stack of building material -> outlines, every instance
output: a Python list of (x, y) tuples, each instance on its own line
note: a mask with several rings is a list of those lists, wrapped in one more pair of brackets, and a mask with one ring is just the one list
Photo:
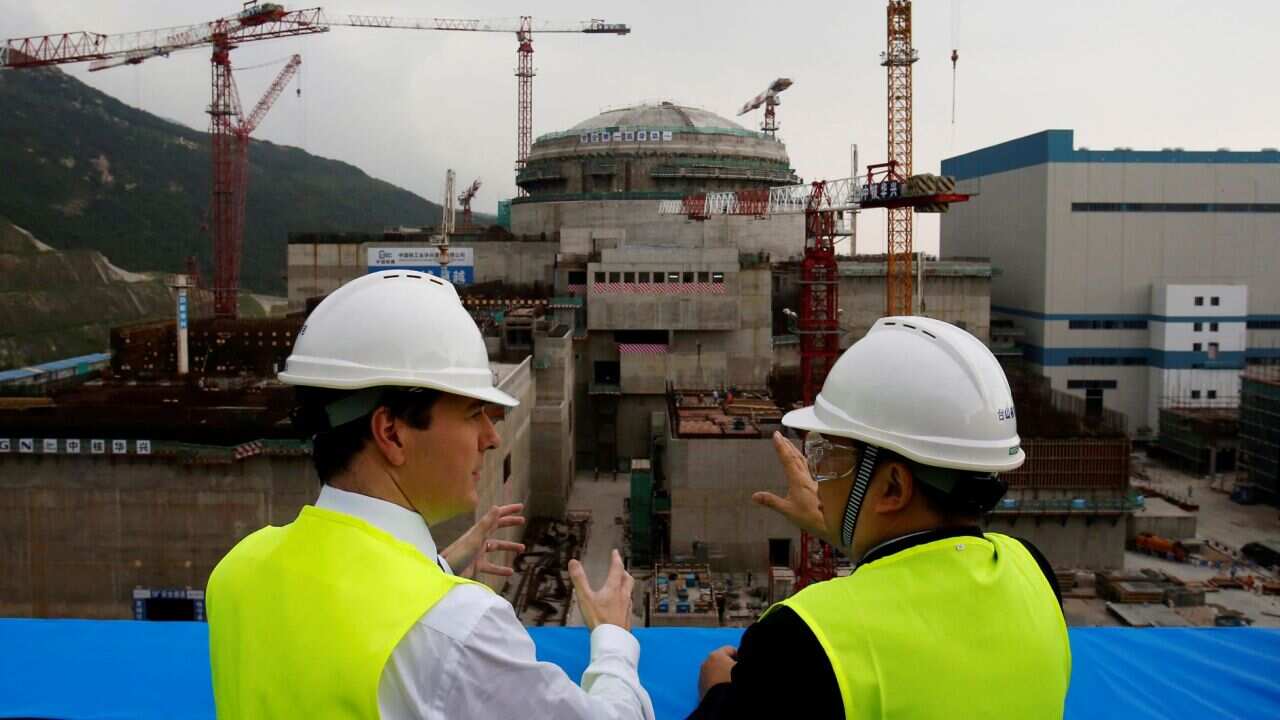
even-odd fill
[(1077, 582), (1076, 572), (1071, 569), (1061, 569), (1055, 568), (1054, 573), (1058, 583), (1059, 588), (1063, 594), (1069, 593), (1075, 590)]
[(1165, 588), (1160, 584), (1149, 582), (1129, 582), (1110, 583), (1111, 596), (1114, 602), (1123, 603), (1160, 603), (1165, 601)]

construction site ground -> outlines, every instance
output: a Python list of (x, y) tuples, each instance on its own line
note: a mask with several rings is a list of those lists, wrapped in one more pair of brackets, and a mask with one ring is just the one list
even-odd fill
[[(1267, 504), (1243, 505), (1230, 501), (1231, 480), (1220, 477), (1215, 481), (1148, 460), (1143, 469), (1144, 477), (1135, 479), (1136, 483), (1145, 484), (1171, 496), (1199, 505), (1196, 515), (1196, 537), (1202, 539), (1213, 540), (1237, 550), (1246, 543), (1263, 540), (1280, 540), (1280, 509)], [(1205, 603), (1241, 613), (1256, 627), (1280, 627), (1280, 596), (1266, 596), (1250, 590), (1224, 589), (1206, 593)], [(1231, 570), (1178, 562), (1134, 551), (1126, 551), (1125, 570), (1153, 569), (1185, 580), (1206, 581), (1216, 576), (1229, 575)], [(1063, 607), (1070, 625), (1087, 626), (1119, 625), (1124, 624), (1107, 610), (1104, 600), (1096, 598), (1067, 598)], [(1212, 625), (1214, 616), (1204, 608), (1177, 608), (1177, 612), (1193, 624)], [(1237, 567), (1236, 573), (1272, 577), (1276, 574), (1242, 566)]]

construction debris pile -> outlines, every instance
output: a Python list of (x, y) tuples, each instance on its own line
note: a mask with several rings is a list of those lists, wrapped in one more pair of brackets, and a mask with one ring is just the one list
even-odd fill
[(515, 572), (503, 588), (502, 595), (512, 603), (517, 615), (526, 626), (565, 625), (572, 596), (572, 587), (567, 572), (569, 559), (580, 559), (585, 546), (591, 523), (591, 513), (582, 511), (570, 511), (563, 521), (541, 518), (531, 518), (523, 540), (526, 550), (515, 558), (512, 566)]

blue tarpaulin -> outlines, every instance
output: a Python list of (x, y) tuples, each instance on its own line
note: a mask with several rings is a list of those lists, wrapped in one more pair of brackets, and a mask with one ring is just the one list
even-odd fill
[[(0, 718), (24, 717), (77, 719), (214, 718), (209, 676), (206, 627), (203, 623), (0, 619)], [(1280, 631), (1249, 628), (1177, 629), (1072, 628), (1073, 673), (1066, 711), (1067, 718), (1113, 718), (1161, 720), (1280, 717)], [(697, 704), (696, 673), (705, 654), (721, 645), (736, 645), (742, 631), (733, 629), (652, 628), (635, 630), (642, 647), (640, 670), (642, 681), (651, 694), (659, 718), (683, 718)], [(540, 658), (559, 665), (577, 680), (587, 664), (588, 636), (582, 628), (531, 628)], [(478, 707), (475, 717), (486, 717)]]

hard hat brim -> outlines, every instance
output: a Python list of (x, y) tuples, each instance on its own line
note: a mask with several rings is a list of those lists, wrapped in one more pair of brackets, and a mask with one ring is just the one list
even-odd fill
[(467, 387), (455, 384), (427, 380), (419, 378), (411, 380), (407, 378), (394, 376), (345, 379), (330, 377), (310, 377), (302, 374), (285, 371), (278, 374), (279, 381), (292, 385), (317, 387), (341, 390), (355, 390), (377, 386), (411, 388), (415, 387), (426, 388), (464, 397), (481, 400), (490, 403), (512, 408), (519, 406), (519, 401), (507, 393), (495, 387)]

